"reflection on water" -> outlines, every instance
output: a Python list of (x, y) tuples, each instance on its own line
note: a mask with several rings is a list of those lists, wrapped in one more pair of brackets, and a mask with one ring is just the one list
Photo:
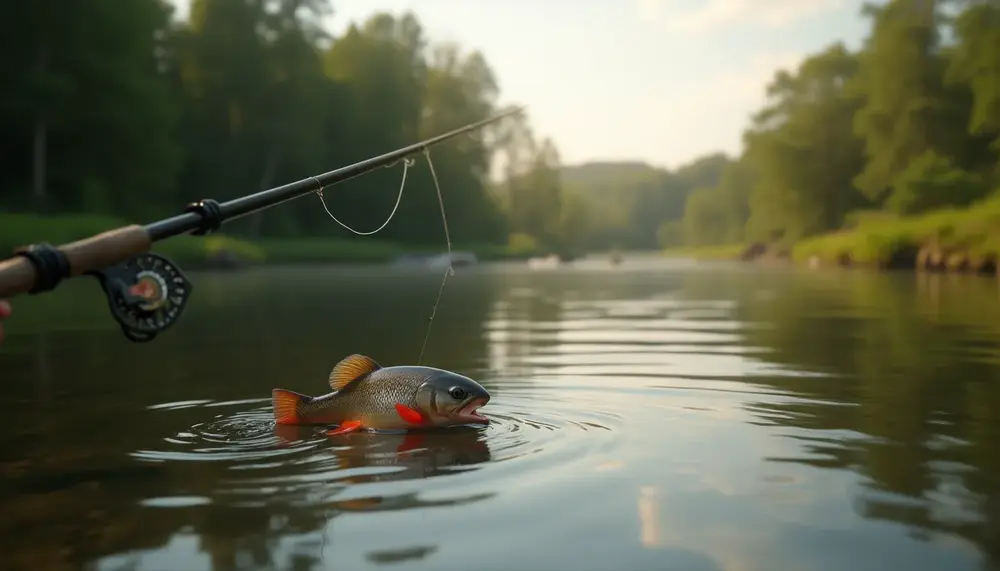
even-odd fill
[(653, 548), (662, 547), (663, 545), (659, 524), (659, 514), (660, 496), (658, 488), (651, 486), (647, 486), (639, 489), (638, 511), (641, 528), (641, 543), (644, 548)]
[(319, 395), (332, 366), (346, 353), (363, 352), (384, 363), (413, 363), (441, 276), (397, 269), (286, 269), (198, 277), (194, 302), (179, 325), (149, 345), (132, 345), (120, 337), (90, 284), (21, 302), (0, 355), (6, 429), (0, 436), (3, 513), (0, 558), (1, 569), (366, 569), (673, 569), (677, 570), (1000, 569), (1000, 288), (994, 279), (803, 271), (629, 260), (615, 271), (604, 263), (536, 273), (512, 265), (463, 269), (449, 281), (423, 361), (479, 379), (491, 392), (490, 426), (415, 433), (356, 433), (330, 439), (315, 427), (274, 427), (267, 398), (275, 385)]

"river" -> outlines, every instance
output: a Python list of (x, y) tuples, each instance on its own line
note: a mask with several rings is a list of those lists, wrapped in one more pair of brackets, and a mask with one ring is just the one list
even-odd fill
[(488, 428), (450, 428), (418, 439), (377, 433), (329, 438), (310, 428), (275, 429), (270, 416), (270, 390), (276, 386), (311, 394), (324, 394), (329, 370), (347, 353), (365, 353), (384, 365), (415, 363), (440, 280), (439, 273), (387, 268), (271, 268), (227, 274), (192, 274), (194, 297), (181, 321), (150, 344), (131, 344), (118, 332), (95, 283), (77, 280), (46, 296), (17, 298), (0, 356), (5, 428), (0, 436), (2, 491), (0, 569), (221, 570), (277, 569), (542, 570), (824, 571), (901, 569), (962, 571), (1000, 569), (1000, 284), (988, 278), (779, 268), (629, 258), (617, 269), (598, 259), (567, 268), (535, 271), (509, 264), (461, 268), (448, 280), (422, 363), (471, 375), (491, 391)]

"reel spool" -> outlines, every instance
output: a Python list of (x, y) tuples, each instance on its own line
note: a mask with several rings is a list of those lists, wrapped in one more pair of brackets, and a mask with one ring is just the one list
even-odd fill
[(150, 341), (177, 321), (186, 306), (193, 286), (178, 266), (163, 256), (146, 252), (124, 263), (94, 272), (108, 300), (109, 308), (127, 338), (133, 342), (142, 343)]

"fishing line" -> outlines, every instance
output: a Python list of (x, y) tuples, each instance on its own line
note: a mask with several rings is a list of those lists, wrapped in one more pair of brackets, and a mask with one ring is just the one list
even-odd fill
[[(316, 193), (320, 199), (324, 209), (331, 219), (344, 228), (358, 235), (367, 236), (375, 234), (385, 228), (392, 219), (396, 213), (400, 204), (404, 189), (408, 170), (414, 163), (413, 159), (405, 158), (403, 160), (404, 168), (401, 182), (396, 201), (394, 206), (388, 217), (383, 224), (376, 229), (369, 232), (363, 232), (354, 229), (337, 219), (330, 211), (325, 202), (322, 187), (317, 190)], [(396, 165), (393, 163), (383, 168), (389, 168)]]
[(439, 204), (447, 245), (447, 255), (448, 265), (444, 273), (435, 302), (433, 306), (419, 356), (416, 365), (420, 365), (424, 354), (435, 315), (448, 277), (454, 273), (452, 263), (452, 247), (442, 194), (433, 164), (430, 155), (429, 148), (425, 146), (423, 150), (426, 157), (435, 187)]
[[(452, 246), (445, 208), (443, 202), (443, 196), (430, 153), (429, 147), (423, 146), (423, 152), (426, 158), (435, 188), (440, 210), (447, 246), (447, 260), (448, 264), (441, 282), (434, 305), (433, 305), (417, 362), (418, 366), (421, 363), (433, 323), (448, 277), (454, 274), (452, 262)], [(327, 206), (321, 187), (315, 191), (329, 217), (342, 227), (357, 235), (368, 236), (375, 234), (385, 228), (395, 215), (399, 207), (405, 186), (408, 170), (414, 163), (413, 159), (403, 158), (403, 164), (404, 168), (401, 182), (394, 207), (383, 224), (374, 230), (367, 232), (363, 232), (352, 228), (335, 217)], [(392, 163), (384, 168), (390, 168), (397, 163)]]

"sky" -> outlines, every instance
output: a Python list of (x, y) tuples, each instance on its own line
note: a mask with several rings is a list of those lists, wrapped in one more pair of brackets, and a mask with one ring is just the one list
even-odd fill
[[(660, 167), (674, 168), (705, 154), (721, 151), (734, 155), (740, 153), (742, 133), (752, 113), (764, 105), (766, 84), (778, 69), (793, 69), (803, 58), (837, 41), (858, 48), (869, 28), (860, 14), (862, 0), (331, 0), (335, 13), (327, 22), (329, 31), (339, 34), (353, 21), (360, 21), (381, 10), (399, 15), (408, 10), (417, 15), (431, 41), (451, 41), (482, 52), (497, 76), (503, 103), (527, 105), (531, 125), (538, 135), (550, 137), (557, 144), (563, 164), (597, 161), (641, 160)], [(183, 16), (189, 0), (175, 0)]]

